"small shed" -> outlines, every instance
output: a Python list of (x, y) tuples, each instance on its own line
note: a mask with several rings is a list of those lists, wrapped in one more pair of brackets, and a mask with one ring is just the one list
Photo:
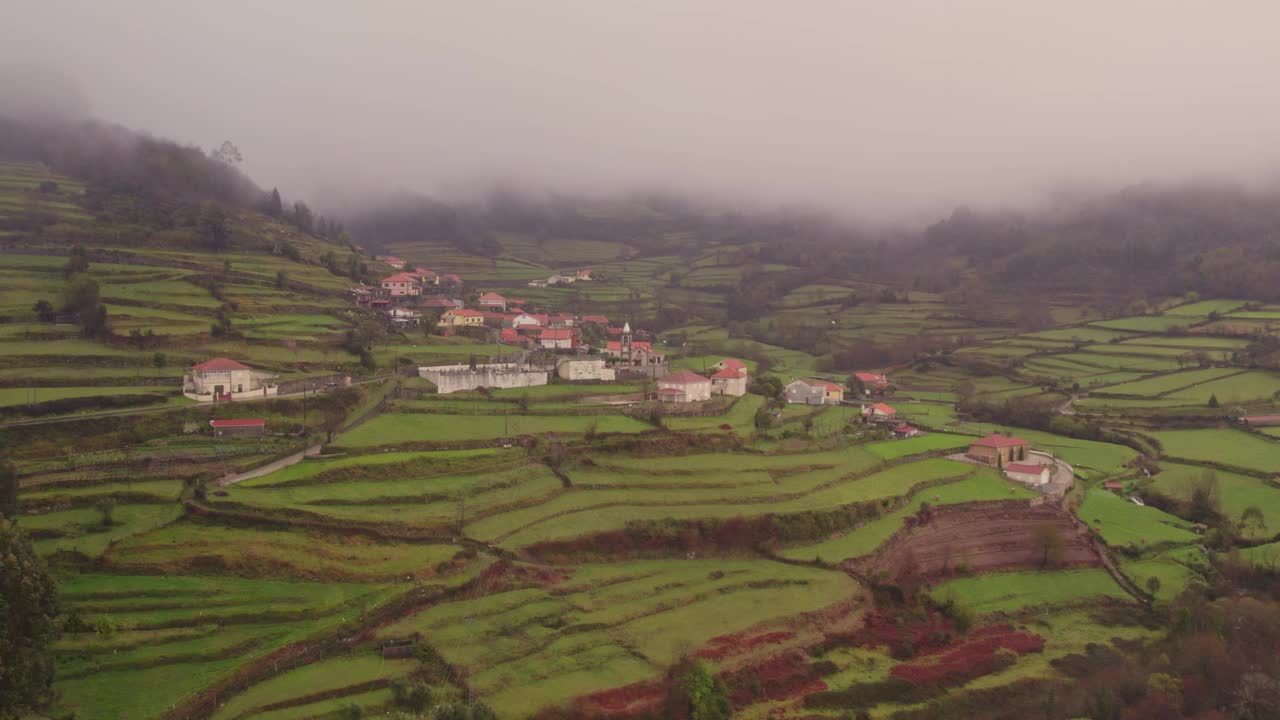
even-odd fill
[(1008, 479), (1030, 485), (1043, 485), (1049, 482), (1051, 471), (1049, 467), (1044, 465), (1015, 463), (1005, 465), (1005, 474)]
[(258, 418), (252, 419), (216, 419), (209, 422), (215, 436), (221, 437), (225, 436), (240, 437), (260, 437), (265, 435), (265, 420)]

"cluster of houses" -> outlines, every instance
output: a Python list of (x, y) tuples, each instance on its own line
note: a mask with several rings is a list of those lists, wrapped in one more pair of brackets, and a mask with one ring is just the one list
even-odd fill
[(572, 275), (566, 274), (554, 274), (544, 279), (537, 279), (529, 281), (527, 286), (537, 288), (543, 288), (562, 285), (569, 285), (581, 281), (592, 281), (592, 272), (591, 268), (577, 269)]
[(691, 403), (709, 400), (715, 395), (741, 396), (746, 394), (749, 381), (749, 370), (742, 360), (725, 358), (711, 367), (712, 372), (709, 376), (685, 370), (666, 375), (657, 380), (656, 398), (659, 402), (672, 403)]

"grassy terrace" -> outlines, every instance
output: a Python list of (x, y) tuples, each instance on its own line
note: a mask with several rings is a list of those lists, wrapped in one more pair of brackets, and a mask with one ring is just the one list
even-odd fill
[(645, 679), (675, 660), (683, 648), (695, 647), (714, 636), (773, 618), (783, 618), (857, 597), (860, 588), (844, 574), (758, 561), (689, 560), (616, 563), (578, 566), (569, 577), (548, 590), (530, 588), (438, 605), (379, 630), (382, 637), (400, 637), (418, 631), (443, 652), (449, 661), (467, 669), (473, 683), (503, 717), (516, 716), (529, 707), (558, 702), (565, 698)]

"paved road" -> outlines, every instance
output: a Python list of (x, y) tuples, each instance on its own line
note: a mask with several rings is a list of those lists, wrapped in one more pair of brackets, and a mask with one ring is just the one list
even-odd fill
[(262, 476), (290, 466), (299, 462), (308, 456), (313, 456), (319, 453), (323, 444), (318, 443), (310, 447), (264, 466), (243, 473), (225, 476), (217, 481), (218, 486), (229, 486), (245, 480)]

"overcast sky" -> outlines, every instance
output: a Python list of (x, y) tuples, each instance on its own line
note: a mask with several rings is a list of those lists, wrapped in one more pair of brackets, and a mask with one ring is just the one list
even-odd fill
[(96, 116), (208, 148), (231, 138), (260, 184), (313, 194), (355, 179), (364, 187), (401, 187), (436, 193), (506, 179), (568, 191), (612, 191), (654, 185), (777, 202), (810, 202), (875, 218), (941, 211), (958, 204), (1022, 203), (1062, 187), (1110, 188), (1147, 180), (1168, 181), (1197, 176), (1237, 179), (1270, 178), (1280, 165), (1280, 2), (1072, 1), (565, 0), (352, 1), (4, 0), (0, 13), (0, 60), (53, 65), (80, 79)]

